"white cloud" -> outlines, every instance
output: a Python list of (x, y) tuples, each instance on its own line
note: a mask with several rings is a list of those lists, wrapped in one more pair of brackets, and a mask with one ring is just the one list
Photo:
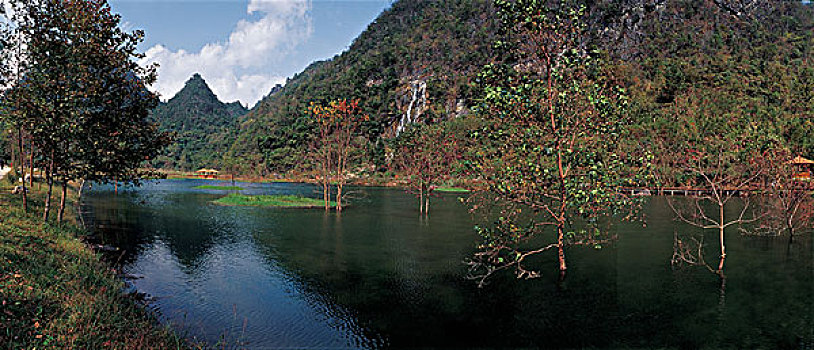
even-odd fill
[(175, 51), (161, 45), (157, 45), (147, 50), (146, 55), (139, 63), (145, 65), (155, 62), (159, 63), (158, 80), (153, 89), (159, 92), (163, 99), (170, 98), (184, 86), (185, 81), (195, 73), (200, 73), (221, 100), (229, 102), (236, 100), (251, 106), (271, 90), (272, 86), (285, 82), (285, 77), (267, 73), (267, 69), (283, 58), (298, 44), (308, 38), (312, 32), (312, 25), (308, 11), (311, 6), (310, 0), (250, 0), (247, 7), (247, 14), (260, 14), (260, 19), (239, 21), (226, 42), (208, 43), (199, 52)]

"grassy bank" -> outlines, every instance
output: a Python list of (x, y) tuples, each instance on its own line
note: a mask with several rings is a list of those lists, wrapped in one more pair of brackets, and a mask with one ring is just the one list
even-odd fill
[[(324, 208), (324, 200), (290, 195), (257, 195), (253, 196), (237, 194), (231, 194), (213, 202), (217, 204), (233, 206), (249, 206), (272, 207), (299, 208)], [(333, 207), (337, 204), (332, 201), (328, 204)]]
[(173, 349), (188, 348), (184, 341), (169, 330), (161, 327), (133, 297), (122, 293), (124, 285), (107, 264), (100, 261), (100, 257), (84, 245), (78, 238), (85, 233), (69, 223), (59, 227), (54, 223), (42, 224), (41, 211), (44, 194), (32, 191), (29, 213), (25, 215), (20, 208), (20, 197), (4, 192), (0, 196), (0, 284), (0, 344), (9, 349)]
[(194, 189), (215, 190), (234, 190), (238, 191), (240, 190), (244, 190), (244, 188), (237, 186), (225, 186), (207, 185), (204, 185), (200, 186), (193, 187)]

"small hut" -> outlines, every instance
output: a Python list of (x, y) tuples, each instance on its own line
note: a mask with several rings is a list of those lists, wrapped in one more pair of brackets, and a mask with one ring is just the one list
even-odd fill
[(209, 169), (203, 168), (195, 172), (197, 177), (204, 179), (216, 179), (218, 175), (218, 171), (214, 169)]
[(795, 179), (802, 180), (810, 180), (811, 178), (812, 168), (814, 168), (814, 161), (805, 158), (800, 156), (798, 156), (789, 162), (797, 168), (797, 171), (794, 176)]

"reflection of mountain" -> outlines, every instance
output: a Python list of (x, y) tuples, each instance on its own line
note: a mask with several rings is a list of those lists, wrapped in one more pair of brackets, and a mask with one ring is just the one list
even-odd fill
[(117, 247), (124, 252), (120, 264), (125, 265), (133, 262), (143, 250), (157, 239), (162, 240), (188, 272), (193, 272), (216, 240), (230, 236), (229, 223), (220, 216), (211, 215), (212, 206), (205, 204), (217, 196), (203, 193), (177, 193), (162, 191), (164, 184), (149, 184), (140, 190), (123, 193), (113, 197), (108, 191), (90, 195), (86, 202), (89, 209), (85, 216), (86, 224), (93, 229), (103, 243)]

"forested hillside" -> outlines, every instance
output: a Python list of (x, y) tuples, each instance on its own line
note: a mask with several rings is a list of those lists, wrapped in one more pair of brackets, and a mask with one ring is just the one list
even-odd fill
[(174, 132), (174, 142), (166, 148), (163, 154), (153, 161), (154, 166), (168, 169), (193, 170), (202, 167), (221, 166), (223, 151), (228, 149), (234, 141), (232, 137), (238, 118), (246, 113), (247, 109), (237, 102), (224, 103), (219, 100), (200, 75), (195, 74), (186, 83), (183, 89), (167, 102), (161, 104), (152, 111), (152, 116), (160, 126), (160, 130)]
[[(750, 115), (748, 124), (792, 143), (797, 152), (814, 157), (812, 123), (812, 18), (810, 6), (790, 1), (709, 0), (701, 1), (675, 0), (587, 1), (586, 24), (594, 35), (585, 45), (607, 57), (617, 70), (620, 83), (626, 87), (637, 124), (630, 126), (640, 131), (638, 142), (669, 144), (677, 140), (653, 140), (652, 135), (683, 135), (682, 127), (696, 122), (681, 119), (687, 114), (700, 115), (679, 104), (688, 102), (708, 108), (704, 113), (717, 115), (739, 113)], [(485, 0), (425, 1), (403, 0), (394, 3), (355, 40), (347, 51), (327, 61), (317, 62), (289, 80), (278, 93), (270, 94), (242, 119), (232, 154), (245, 160), (246, 172), (287, 171), (300, 163), (315, 133), (307, 112), (308, 103), (337, 99), (359, 99), (363, 109), (372, 119), (362, 130), (370, 141), (368, 152), (372, 162), (382, 162), (385, 143), (410, 123), (433, 123), (468, 113), (482, 97), (477, 77), (485, 65), (503, 59), (495, 57), (503, 39), (493, 2)]]
[(371, 152), (382, 152), (382, 142), (376, 142), (380, 136), (391, 137), (399, 133), (399, 127), (412, 122), (433, 122), (464, 113), (473, 103), (470, 84), (492, 54), (492, 46), (496, 38), (497, 25), (492, 2), (488, 0), (465, 0), (431, 1), (404, 0), (395, 2), (391, 8), (383, 12), (350, 46), (349, 50), (329, 60), (314, 63), (301, 73), (288, 80), (282, 90), (265, 98), (242, 120), (239, 135), (233, 151), (258, 171), (285, 171), (301, 163), (302, 156), (312, 135), (312, 126), (305, 117), (309, 102), (345, 98), (361, 99), (361, 106), (371, 119), (363, 129), (372, 142)]
[(692, 141), (692, 135), (706, 135), (727, 140), (729, 147), (735, 148), (735, 142), (744, 139), (751, 143), (787, 148), (789, 152), (809, 157), (814, 156), (814, 52), (814, 18), (811, 7), (795, 1), (676, 1), (661, 1), (651, 14), (643, 17), (636, 29), (636, 45), (625, 48), (630, 58), (618, 63), (625, 81), (638, 122), (634, 127), (640, 128), (638, 140), (649, 140), (651, 148), (662, 158), (669, 158), (671, 147)]

